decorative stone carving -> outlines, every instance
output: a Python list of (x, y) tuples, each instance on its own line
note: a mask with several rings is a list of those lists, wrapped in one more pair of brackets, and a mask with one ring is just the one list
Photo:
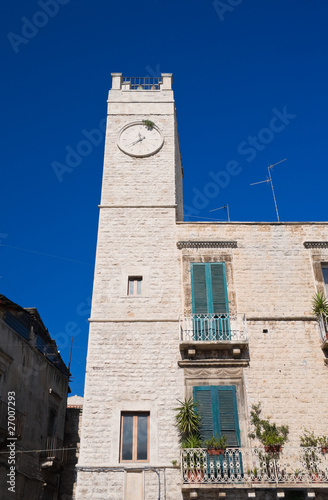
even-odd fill
[(304, 247), (308, 249), (313, 248), (328, 248), (328, 241), (316, 241), (310, 242), (310, 241), (308, 242), (304, 242)]
[(187, 248), (237, 248), (237, 242), (235, 241), (178, 241), (177, 244), (178, 249)]
[(216, 367), (210, 368), (199, 368), (193, 367), (195, 368), (184, 368), (185, 378), (224, 378), (229, 378), (236, 377), (241, 378), (243, 374), (243, 370), (241, 367), (235, 368), (230, 367), (220, 368)]

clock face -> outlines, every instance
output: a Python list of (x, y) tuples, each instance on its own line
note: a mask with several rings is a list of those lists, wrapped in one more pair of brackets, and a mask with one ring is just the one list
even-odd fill
[(155, 154), (162, 146), (164, 142), (163, 136), (156, 125), (148, 126), (141, 121), (140, 122), (136, 122), (126, 125), (120, 132), (118, 138), (118, 147), (125, 153), (131, 156), (138, 157), (146, 157)]

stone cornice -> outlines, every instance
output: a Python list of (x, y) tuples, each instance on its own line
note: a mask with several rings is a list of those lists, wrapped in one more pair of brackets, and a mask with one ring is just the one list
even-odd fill
[(197, 360), (187, 359), (178, 361), (178, 366), (181, 368), (195, 367), (202, 368), (219, 367), (217, 368), (232, 367), (237, 367), (235, 366), (245, 367), (249, 366), (249, 359), (230, 359), (219, 359)]
[(129, 318), (123, 317), (121, 318), (112, 319), (98, 318), (90, 318), (88, 321), (91, 323), (178, 323), (180, 319), (172, 318), (151, 318), (153, 319), (145, 318)]
[(152, 208), (160, 208), (158, 209), (167, 208), (172, 208), (176, 209), (177, 205), (175, 204), (173, 205), (98, 205), (99, 210), (100, 209), (104, 208), (121, 209), (125, 209), (130, 208), (128, 209), (143, 208), (147, 209)]
[(328, 241), (307, 241), (309, 242), (304, 242), (304, 247), (308, 249), (311, 248), (328, 248)]
[(178, 249), (187, 248), (237, 248), (237, 242), (235, 241), (193, 241), (189, 240), (191, 241), (178, 241), (177, 244)]

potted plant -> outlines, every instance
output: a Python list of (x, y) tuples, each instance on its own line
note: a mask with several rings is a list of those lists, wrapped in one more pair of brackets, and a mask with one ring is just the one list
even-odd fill
[(266, 452), (271, 453), (277, 453), (281, 452), (283, 446), (286, 442), (288, 440), (289, 428), (288, 426), (277, 426), (277, 424), (271, 422), (269, 418), (265, 419), (261, 418), (261, 403), (256, 404), (252, 405), (251, 418), (251, 422), (254, 427), (254, 432), (250, 433), (249, 437), (253, 439), (257, 438), (263, 445)]
[(248, 469), (247, 471), (247, 475), (249, 479), (253, 482), (258, 482), (260, 481), (259, 472), (257, 468), (256, 467), (253, 469)]
[(192, 397), (183, 401), (178, 401), (181, 405), (173, 410), (177, 411), (176, 418), (176, 425), (180, 432), (182, 440), (192, 435), (199, 435), (200, 423), (201, 419), (199, 414), (197, 412), (197, 407), (198, 403), (194, 401)]
[(195, 434), (191, 434), (191, 435), (181, 441), (181, 448), (201, 448), (202, 446), (202, 441), (199, 435)]
[(304, 428), (304, 433), (300, 437), (301, 442), (300, 446), (304, 448), (303, 458), (307, 471), (311, 475), (318, 476), (318, 464), (319, 460), (318, 451), (318, 439), (315, 435), (313, 431), (311, 432)]
[[(202, 442), (200, 436), (195, 434), (193, 434), (186, 438), (181, 441), (181, 449), (187, 449), (185, 457), (186, 470), (188, 478), (188, 482), (196, 482), (201, 481), (204, 475), (204, 461), (202, 453), (199, 449), (201, 448)], [(195, 449), (195, 451), (192, 450)]]
[(199, 414), (197, 412), (197, 402), (194, 401), (192, 397), (179, 402), (180, 406), (175, 409), (176, 413), (176, 425), (180, 433), (180, 444), (182, 449), (190, 449), (184, 454), (183, 467), (186, 463), (188, 482), (197, 482), (202, 480), (204, 473), (204, 462), (202, 454), (199, 450), (194, 452), (193, 449), (198, 449), (202, 447), (202, 442), (199, 431), (201, 419)]
[(328, 301), (326, 298), (324, 293), (319, 291), (315, 293), (312, 299), (312, 311), (315, 316), (317, 316), (318, 320), (323, 320), (322, 322), (324, 327), (327, 339), (328, 339), (328, 331), (327, 327), (328, 325), (327, 321), (328, 315)]
[(302, 482), (302, 471), (298, 469), (296, 469), (293, 471), (295, 478), (296, 482)]
[(318, 442), (321, 447), (322, 453), (326, 454), (327, 452), (328, 454), (328, 437), (324, 435), (319, 437), (318, 438)]
[(210, 439), (204, 441), (204, 445), (208, 450), (208, 454), (211, 455), (224, 455), (225, 451), (227, 447), (227, 440), (225, 435), (223, 435), (219, 437), (218, 436), (214, 437), (213, 435)]

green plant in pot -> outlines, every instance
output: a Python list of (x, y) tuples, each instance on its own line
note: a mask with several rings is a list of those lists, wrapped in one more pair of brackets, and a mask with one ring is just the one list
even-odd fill
[(318, 442), (321, 447), (322, 453), (328, 453), (328, 437), (324, 435), (318, 437)]
[(181, 441), (181, 448), (201, 448), (202, 446), (202, 441), (199, 435), (195, 434), (193, 434), (185, 438)]
[(192, 397), (183, 401), (178, 401), (181, 405), (173, 410), (177, 411), (176, 418), (176, 425), (181, 435), (182, 440), (192, 435), (199, 435), (200, 424), (201, 420), (200, 416), (197, 412), (197, 402), (194, 401)]
[(282, 450), (282, 446), (288, 441), (289, 427), (284, 425), (279, 427), (276, 423), (272, 423), (269, 418), (265, 419), (261, 417), (262, 410), (261, 407), (261, 403), (256, 404), (252, 405), (251, 418), (251, 422), (254, 427), (254, 431), (248, 435), (253, 439), (257, 438), (263, 445), (267, 453), (278, 453)]
[(319, 291), (315, 293), (312, 299), (312, 312), (318, 317), (319, 317), (323, 316), (328, 317), (328, 301), (325, 296), (324, 293)]
[(176, 414), (176, 425), (180, 433), (180, 440), (181, 448), (189, 450), (185, 456), (185, 460), (187, 465), (188, 477), (190, 480), (192, 473), (194, 477), (191, 481), (196, 482), (196, 478), (204, 476), (203, 475), (204, 460), (200, 451), (190, 451), (190, 449), (200, 449), (202, 446), (202, 441), (200, 435), (200, 426), (201, 418), (197, 411), (197, 407), (198, 403), (193, 400), (193, 397), (179, 402), (179, 407), (175, 408)]
[(255, 467), (254, 469), (248, 469), (247, 471), (247, 475), (249, 479), (249, 480), (257, 482), (260, 480), (259, 472), (258, 468)]
[(318, 319), (319, 320), (324, 319), (323, 324), (325, 329), (326, 337), (328, 338), (327, 320), (328, 316), (328, 301), (324, 293), (319, 291), (315, 293), (312, 299), (312, 311)]
[(204, 445), (208, 450), (208, 454), (211, 455), (224, 455), (225, 451), (227, 447), (227, 439), (225, 435), (221, 435), (223, 436), (213, 436), (209, 439), (204, 441)]
[(319, 439), (315, 436), (314, 431), (310, 432), (306, 429), (304, 429), (304, 433), (300, 437), (301, 442), (300, 446), (304, 448), (303, 457), (304, 463), (309, 474), (318, 474), (318, 466), (319, 458), (318, 449)]

